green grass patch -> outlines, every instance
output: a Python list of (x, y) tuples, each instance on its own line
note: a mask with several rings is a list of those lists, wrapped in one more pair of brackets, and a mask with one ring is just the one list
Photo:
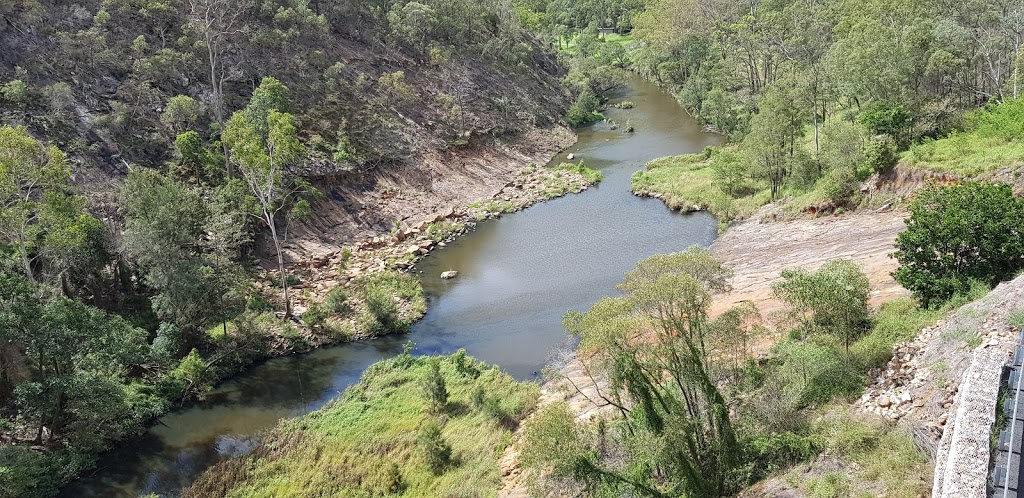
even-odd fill
[(770, 193), (766, 186), (745, 179), (736, 182), (730, 194), (724, 186), (727, 182), (723, 181), (722, 176), (715, 168), (715, 156), (702, 153), (656, 159), (646, 165), (645, 170), (635, 173), (631, 180), (631, 189), (634, 194), (660, 197), (672, 209), (687, 211), (697, 207), (708, 210), (724, 223), (749, 216), (762, 206), (770, 202)]
[[(406, 354), (370, 366), (359, 383), (347, 389), (343, 396), (319, 411), (280, 423), (257, 449), (241, 458), (220, 463), (204, 475), (183, 496), (272, 497), (343, 496), (354, 497), (387, 496), (492, 496), (501, 485), (497, 461), (509, 441), (513, 428), (532, 410), (540, 393), (537, 384), (518, 382), (496, 368), (473, 360), (461, 352), (448, 357), (412, 357)], [(438, 367), (448, 399), (438, 414), (432, 407), (425, 389), (434, 362)]]
[(867, 369), (884, 367), (892, 357), (893, 347), (897, 344), (909, 341), (916, 337), (922, 328), (935, 322), (943, 313), (939, 311), (920, 308), (914, 299), (902, 298), (885, 303), (873, 317), (873, 325), (870, 331), (851, 346), (850, 351), (858, 364)]
[(584, 178), (589, 184), (594, 185), (598, 184), (604, 179), (604, 175), (602, 172), (586, 167), (582, 161), (575, 163), (562, 163), (552, 169), (558, 171), (566, 171), (578, 174)]
[(910, 148), (900, 155), (900, 163), (907, 165), (944, 173), (950, 173), (966, 177), (974, 176), (1004, 168), (1018, 168), (1024, 166), (1024, 142), (1016, 141), (1008, 142), (999, 138), (980, 137), (972, 133), (957, 133), (939, 140), (927, 140)]

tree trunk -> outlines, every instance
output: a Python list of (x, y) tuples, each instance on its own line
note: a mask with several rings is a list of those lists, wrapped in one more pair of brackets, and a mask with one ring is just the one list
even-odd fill
[(276, 224), (273, 217), (268, 211), (264, 210), (264, 214), (270, 228), (277, 255), (277, 259), (283, 293), (283, 297), (285, 304), (285, 317), (291, 317), (291, 311), (287, 276), (284, 265), (282, 249), (276, 228)]

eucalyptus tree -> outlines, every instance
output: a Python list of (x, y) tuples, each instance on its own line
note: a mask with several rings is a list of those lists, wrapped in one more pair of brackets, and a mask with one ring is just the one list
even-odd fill
[(305, 160), (305, 149), (298, 139), (294, 118), (290, 114), (279, 111), (277, 107), (283, 105), (286, 88), (273, 78), (264, 78), (246, 109), (235, 113), (226, 125), (223, 138), (231, 153), (231, 160), (237, 165), (255, 205), (253, 213), (268, 229), (274, 246), (286, 315), (291, 315), (288, 275), (285, 267), (283, 246), (288, 236), (288, 219), (304, 218), (310, 214), (310, 204), (306, 198), (320, 193), (291, 170)]

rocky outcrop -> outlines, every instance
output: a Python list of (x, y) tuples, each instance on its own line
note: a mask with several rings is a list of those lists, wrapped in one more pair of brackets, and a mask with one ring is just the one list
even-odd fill
[(912, 429), (919, 447), (931, 451), (936, 461), (933, 497), (985, 497), (989, 469), (990, 445), (1002, 370), (1016, 345), (1019, 331), (1010, 321), (1011, 314), (1024, 308), (1024, 276), (1000, 285), (982, 299), (962, 307), (932, 327), (925, 328), (913, 341), (895, 347), (893, 358), (884, 370), (873, 373), (874, 381), (858, 402), (862, 410), (896, 420)]

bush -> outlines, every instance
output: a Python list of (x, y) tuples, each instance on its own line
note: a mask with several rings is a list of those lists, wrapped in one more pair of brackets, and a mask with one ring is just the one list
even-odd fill
[(907, 130), (910, 124), (910, 116), (901, 103), (881, 101), (875, 101), (866, 106), (858, 117), (858, 121), (866, 127), (872, 134), (879, 135), (883, 134), (898, 138)]
[(326, 320), (329, 314), (323, 305), (314, 303), (309, 306), (306, 312), (302, 314), (301, 318), (304, 324), (313, 327), (321, 326)]
[(857, 178), (853, 170), (848, 168), (842, 167), (830, 169), (818, 182), (817, 186), (825, 197), (836, 205), (846, 205), (858, 190), (858, 183)]
[(863, 180), (876, 173), (884, 172), (895, 166), (899, 159), (896, 142), (891, 137), (884, 137), (880, 138), (874, 138), (868, 141), (865, 146), (863, 156), (863, 160), (857, 170), (857, 175), (858, 179)]
[(433, 411), (437, 413), (444, 411), (448, 401), (448, 393), (445, 381), (440, 372), (438, 362), (432, 361), (423, 382), (423, 388), (424, 396)]
[(901, 265), (893, 274), (901, 285), (910, 290), (927, 306), (939, 305), (958, 293), (968, 291), (974, 279), (990, 286), (1012, 276), (1024, 267), (1024, 242), (1020, 235), (1024, 230), (1024, 203), (1015, 197), (1010, 185), (973, 181), (949, 185), (932, 184), (920, 191), (910, 206), (911, 214), (907, 221), (907, 229), (897, 237), (895, 257)]
[(427, 465), (434, 474), (441, 474), (450, 463), (452, 450), (450, 445), (444, 440), (440, 425), (432, 419), (428, 419), (420, 428), (417, 435), (417, 445)]
[(969, 129), (981, 138), (997, 138), (1009, 142), (1024, 139), (1024, 98), (1006, 100), (996, 105), (991, 105), (979, 110), (968, 113), (966, 117)]
[(583, 88), (576, 100), (570, 107), (566, 115), (566, 120), (571, 126), (576, 127), (600, 119), (600, 115), (596, 113), (600, 106), (600, 101), (588, 86)]
[(345, 316), (351, 313), (352, 309), (348, 302), (348, 294), (341, 287), (337, 287), (329, 291), (328, 291), (324, 298), (323, 304), (323, 308), (327, 313)]

